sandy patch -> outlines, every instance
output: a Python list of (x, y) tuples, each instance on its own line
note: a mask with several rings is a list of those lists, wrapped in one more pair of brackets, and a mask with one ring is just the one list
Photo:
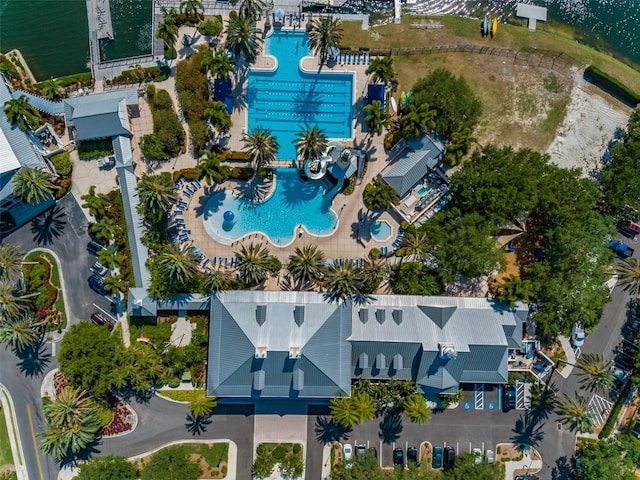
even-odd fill
[(559, 128), (555, 138), (547, 150), (551, 158), (551, 162), (565, 168), (580, 168), (585, 176), (592, 170), (597, 170), (601, 166), (600, 160), (607, 149), (609, 142), (613, 139), (618, 128), (625, 129), (632, 109), (603, 92), (583, 79), (581, 70), (573, 68), (572, 73), (574, 85), (564, 121)]

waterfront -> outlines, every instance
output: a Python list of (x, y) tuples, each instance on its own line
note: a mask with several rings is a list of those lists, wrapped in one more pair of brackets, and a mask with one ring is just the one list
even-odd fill
[[(20, 49), (37, 80), (71, 74), (89, 70), (88, 29), (85, 0), (0, 0), (0, 52), (4, 53), (15, 48)], [(152, 0), (111, 0), (111, 9), (115, 40), (102, 45), (104, 59), (114, 59), (151, 53), (151, 16)]]

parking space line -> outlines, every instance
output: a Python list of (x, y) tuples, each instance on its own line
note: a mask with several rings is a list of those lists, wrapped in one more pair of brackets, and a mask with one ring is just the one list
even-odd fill
[(481, 410), (484, 409), (484, 384), (474, 384), (474, 392), (475, 402), (474, 400), (475, 407), (473, 407), (477, 410)]
[(501, 410), (502, 410), (502, 395), (503, 397), (502, 391), (503, 387), (502, 385), (498, 385), (498, 409)]
[(594, 394), (590, 400), (587, 409), (588, 412), (592, 418), (595, 425), (600, 426), (606, 419), (613, 405), (613, 403), (603, 398), (598, 395)]

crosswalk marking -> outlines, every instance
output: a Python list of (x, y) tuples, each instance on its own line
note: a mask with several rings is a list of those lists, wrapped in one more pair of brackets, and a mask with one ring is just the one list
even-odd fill
[(591, 398), (588, 405), (587, 410), (593, 420), (595, 426), (599, 426), (603, 424), (609, 414), (613, 405), (613, 403), (607, 400), (596, 394), (594, 394)]
[(484, 409), (484, 394), (485, 396), (484, 388), (484, 384), (474, 384), (475, 405), (475, 409), (477, 410)]

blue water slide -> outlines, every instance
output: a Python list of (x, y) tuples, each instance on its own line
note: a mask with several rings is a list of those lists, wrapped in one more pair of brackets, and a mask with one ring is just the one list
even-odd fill
[(38, 110), (47, 114), (52, 115), (58, 115), (63, 113), (63, 104), (61, 101), (55, 102), (49, 100), (35, 95), (28, 92), (18, 90), (12, 93), (12, 98), (17, 99), (24, 95), (27, 97), (29, 104)]

